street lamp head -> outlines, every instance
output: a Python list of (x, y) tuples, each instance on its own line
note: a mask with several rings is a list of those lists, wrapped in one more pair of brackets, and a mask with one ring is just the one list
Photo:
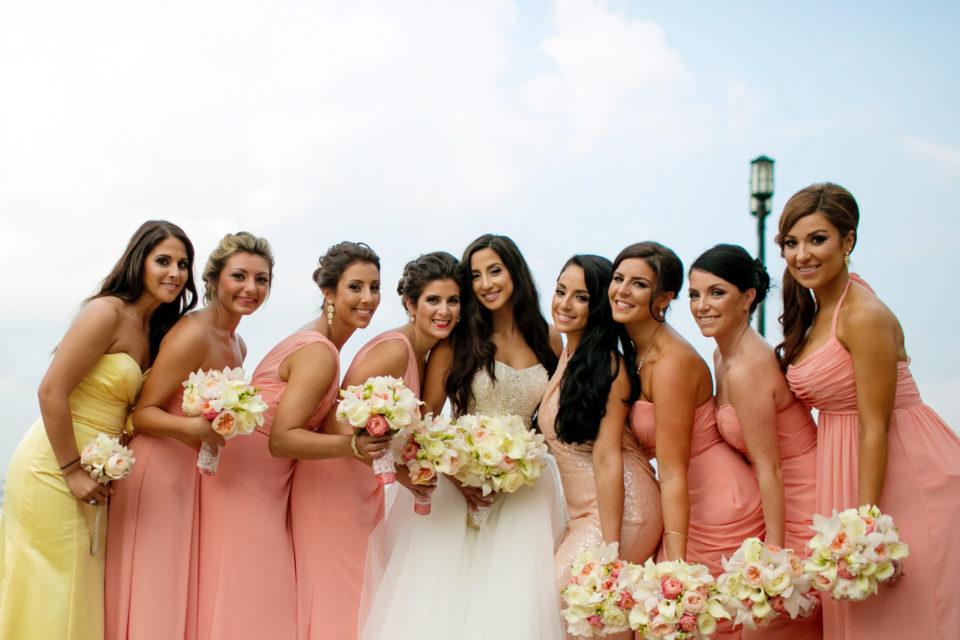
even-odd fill
[(760, 156), (751, 161), (751, 178), (750, 185), (752, 197), (758, 200), (764, 200), (768, 199), (773, 195), (774, 187), (773, 165), (775, 161), (765, 156)]

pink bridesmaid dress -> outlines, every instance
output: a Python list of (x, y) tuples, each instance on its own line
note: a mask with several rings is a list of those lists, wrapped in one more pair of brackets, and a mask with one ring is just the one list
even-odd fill
[[(686, 560), (706, 565), (715, 579), (722, 571), (721, 556), (730, 557), (747, 537), (762, 537), (764, 528), (761, 502), (754, 472), (745, 459), (724, 441), (718, 430), (714, 400), (710, 399), (695, 409), (690, 442), (690, 454), (687, 475), (690, 508)], [(639, 400), (631, 407), (630, 418), (631, 426), (638, 440), (655, 457), (654, 403)], [(741, 627), (733, 630), (729, 621), (721, 621), (714, 638), (741, 638)], [(657, 561), (667, 561), (666, 548), (661, 545)]]
[[(197, 639), (197, 592), (199, 497), (199, 477), (196, 467), (198, 451), (176, 439), (138, 433), (129, 443), (136, 459), (128, 478), (114, 484), (114, 492), (111, 498), (106, 551), (105, 592), (105, 639), (110, 640), (132, 638), (139, 640)], [(164, 410), (172, 414), (182, 415), (182, 389), (170, 399)]]
[[(269, 352), (253, 373), (252, 382), (268, 406), (263, 427), (249, 435), (231, 439), (222, 450), (216, 475), (200, 477), (199, 585), (198, 623), (200, 639), (266, 638), (293, 640), (297, 633), (296, 583), (293, 548), (288, 517), (289, 495), (295, 460), (271, 456), (268, 443), (273, 420), (287, 384), (279, 377), (278, 368), (287, 357), (301, 348), (314, 343), (324, 344), (337, 356), (337, 348), (318, 331), (302, 331), (285, 338)], [(336, 377), (305, 426), (313, 431), (319, 426), (338, 396)], [(251, 596), (256, 593), (256, 606), (251, 606)]]
[[(824, 597), (824, 637), (829, 639), (854, 638), (918, 638), (943, 640), (960, 635), (960, 607), (956, 606), (960, 585), (960, 448), (959, 439), (930, 407), (923, 405), (905, 360), (897, 363), (897, 389), (887, 435), (887, 465), (883, 492), (878, 506), (882, 512), (892, 516), (902, 539), (910, 548), (910, 556), (904, 560), (904, 576), (893, 586), (881, 586), (878, 594), (860, 602), (836, 602)], [(824, 514), (858, 506), (858, 417), (856, 384), (852, 357), (836, 337), (838, 313), (850, 286), (849, 280), (833, 316), (829, 341), (798, 363), (788, 367), (787, 379), (795, 394), (809, 406), (818, 408), (817, 487), (817, 512)], [(849, 279), (866, 286), (855, 273)]]
[[(538, 412), (538, 424), (550, 451), (556, 459), (560, 474), (569, 517), (561, 542), (555, 553), (555, 573), (558, 592), (566, 586), (569, 580), (569, 567), (582, 547), (603, 544), (592, 459), (593, 443), (571, 444), (558, 439), (555, 427), (560, 396), (559, 387), (568, 359), (568, 353), (564, 349), (555, 372), (548, 385)], [(622, 442), (622, 454), (624, 481), (624, 504), (620, 543), (620, 558), (640, 564), (656, 553), (662, 532), (661, 501), (658, 485), (646, 455), (629, 429), (625, 427)], [(622, 640), (633, 640), (633, 632), (606, 636)]]
[[(298, 637), (303, 640), (353, 639), (357, 637), (368, 540), (384, 514), (383, 490), (370, 467), (353, 458), (341, 457), (321, 460), (300, 460), (294, 469), (290, 500), (291, 522), (297, 576)], [(419, 397), (420, 393), (419, 374), (412, 346), (402, 333), (388, 332), (375, 337), (358, 352), (346, 374), (346, 379), (372, 348), (387, 340), (403, 340), (408, 350), (408, 365), (403, 377), (408, 387)]]
[[(811, 538), (812, 515), (816, 508), (816, 454), (817, 430), (809, 412), (800, 400), (794, 400), (791, 404), (776, 413), (775, 419), (785, 499), (785, 546), (805, 556), (809, 553), (806, 544)], [(808, 618), (779, 618), (763, 628), (755, 631), (744, 629), (743, 638), (815, 640), (822, 637), (821, 618), (819, 614)], [(749, 459), (749, 454), (733, 404), (723, 404), (717, 411), (718, 428), (724, 439)]]

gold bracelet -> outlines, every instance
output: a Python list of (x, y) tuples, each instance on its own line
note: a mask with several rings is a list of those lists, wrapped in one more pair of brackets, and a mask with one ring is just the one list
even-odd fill
[(358, 434), (354, 433), (351, 438), (350, 442), (351, 448), (355, 457), (360, 460), (364, 460), (364, 457), (359, 451), (357, 447), (356, 442), (357, 435)]
[(682, 537), (687, 538), (687, 534), (677, 531), (673, 531), (665, 530), (663, 535), (667, 535), (670, 534), (682, 536)]

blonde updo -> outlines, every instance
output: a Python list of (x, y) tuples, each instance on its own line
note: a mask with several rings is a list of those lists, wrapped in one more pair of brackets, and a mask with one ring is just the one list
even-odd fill
[(204, 294), (204, 302), (209, 304), (216, 292), (216, 286), (223, 269), (230, 258), (239, 253), (246, 253), (263, 257), (269, 263), (269, 276), (272, 284), (272, 271), (274, 263), (271, 247), (265, 238), (257, 237), (248, 232), (242, 231), (233, 234), (228, 234), (224, 236), (209, 257), (202, 274), (205, 287)]

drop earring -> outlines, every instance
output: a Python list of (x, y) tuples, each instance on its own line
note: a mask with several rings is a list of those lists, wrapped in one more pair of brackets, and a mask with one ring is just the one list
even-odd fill
[(326, 310), (327, 323), (329, 327), (332, 327), (334, 314), (335, 309), (333, 304), (328, 304)]
[(845, 266), (849, 266), (850, 264), (850, 254), (846, 253), (843, 258)]

